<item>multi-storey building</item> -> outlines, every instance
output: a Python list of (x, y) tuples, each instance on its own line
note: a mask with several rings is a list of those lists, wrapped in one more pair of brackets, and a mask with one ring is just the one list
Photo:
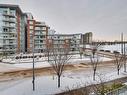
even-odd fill
[(47, 46), (52, 47), (49, 45), (53, 44), (54, 48), (55, 48), (59, 47), (57, 46), (60, 45), (60, 47), (64, 49), (66, 46), (68, 49), (68, 46), (71, 52), (72, 50), (73, 54), (75, 51), (75, 54), (77, 50), (79, 53), (80, 47), (79, 48), (81, 41), (81, 34), (55, 34), (53, 35), (48, 35), (48, 37)]
[[(25, 52), (31, 53), (33, 48), (33, 42), (34, 44), (34, 52), (40, 53), (45, 51), (46, 49), (46, 43), (47, 35), (54, 33), (52, 29), (49, 29), (51, 28), (47, 25), (46, 24), (45, 22), (42, 22), (34, 20), (33, 16), (31, 15), (33, 14), (27, 13), (27, 34), (26, 32), (27, 36), (26, 35), (27, 42), (26, 40), (27, 46), (26, 44), (27, 51)], [(33, 41), (34, 38), (34, 43)]]
[(34, 44), (35, 42), (35, 46), (34, 49), (35, 47), (35, 52), (44, 52), (46, 48), (46, 38), (48, 34), (48, 30), (51, 28), (49, 27), (44, 23), (46, 22), (40, 22), (36, 21), (35, 28), (34, 40), (35, 38), (34, 42), (35, 40)]
[(35, 28), (35, 21), (31, 13), (26, 13), (27, 17), (27, 21), (26, 28), (27, 26), (26, 31), (26, 52), (31, 53), (32, 52), (33, 44), (33, 39), (35, 31), (34, 32)]
[(0, 53), (3, 54), (13, 54), (18, 53), (20, 52), (21, 44), (22, 35), (21, 37), (22, 33), (23, 35), (24, 30), (23, 23), (24, 25), (23, 18), (24, 20), (24, 15), (18, 5), (12, 5), (4, 4), (0, 4)]
[(88, 44), (92, 43), (92, 32), (87, 32), (89, 33), (84, 33), (86, 34), (82, 35), (82, 40), (83, 44)]

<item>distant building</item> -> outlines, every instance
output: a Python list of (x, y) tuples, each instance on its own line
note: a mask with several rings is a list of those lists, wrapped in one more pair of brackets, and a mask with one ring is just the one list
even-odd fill
[(63, 47), (63, 50), (66, 46), (68, 48), (69, 46), (69, 48), (72, 53), (76, 53), (79, 52), (80, 48), (81, 40), (81, 34), (56, 34), (52, 35), (48, 35), (48, 41), (47, 46), (49, 43), (49, 45), (52, 49), (52, 43), (54, 47), (57, 48), (57, 45), (60, 45), (62, 49)]
[(89, 32), (82, 35), (82, 43), (85, 44), (91, 44), (92, 42), (92, 36), (93, 36), (92, 32)]

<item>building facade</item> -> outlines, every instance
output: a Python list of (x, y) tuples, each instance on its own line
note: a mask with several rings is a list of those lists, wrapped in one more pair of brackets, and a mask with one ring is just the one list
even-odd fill
[(72, 53), (76, 53), (79, 52), (80, 48), (79, 45), (80, 47), (81, 39), (81, 34), (56, 34), (52, 35), (48, 35), (47, 47), (51, 47), (50, 48), (53, 46), (51, 45), (52, 43), (54, 48), (57, 49), (58, 45), (62, 46), (60, 48), (66, 49), (64, 48), (69, 48), (69, 49)]
[(18, 7), (20, 6), (14, 5), (8, 5), (0, 4), (0, 52), (1, 54), (5, 54), (5, 55), (18, 53), (20, 52), (21, 44), (22, 34), (24, 31), (23, 22), (24, 24), (23, 19), (24, 19), (23, 14), (20, 8)]
[(36, 21), (35, 28), (34, 40), (35, 38), (34, 42), (35, 40), (35, 52), (36, 52), (40, 53), (45, 51), (46, 49), (46, 37), (48, 34), (48, 30), (51, 28), (49, 27), (44, 23), (46, 22), (40, 22)]

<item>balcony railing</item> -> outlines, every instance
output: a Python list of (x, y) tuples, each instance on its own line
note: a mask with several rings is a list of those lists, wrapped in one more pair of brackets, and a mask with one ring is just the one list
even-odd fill
[(14, 37), (3, 37), (3, 39), (11, 39), (16, 40), (18, 38)]
[(16, 17), (14, 14), (4, 13), (3, 12), (3, 16), (15, 17), (14, 18)]
[(4, 24), (3, 27), (6, 28), (4, 27), (9, 28), (13, 28), (13, 29), (17, 26), (14, 25)]
[(8, 22), (15, 23), (17, 21), (13, 19), (8, 19), (4, 18), (3, 20), (4, 22)]
[(1, 33), (5, 34), (17, 34), (17, 32), (15, 31), (8, 31), (4, 32)]
[(122, 87), (114, 90), (104, 95), (127, 95), (127, 85), (126, 85)]

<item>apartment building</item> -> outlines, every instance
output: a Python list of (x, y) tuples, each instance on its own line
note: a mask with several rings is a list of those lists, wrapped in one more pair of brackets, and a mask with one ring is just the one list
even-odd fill
[(31, 53), (32, 52), (34, 40), (33, 41), (35, 30), (35, 21), (31, 13), (26, 13), (27, 17), (26, 19), (27, 21), (26, 28), (27, 26), (26, 31), (25, 39), (26, 38), (25, 44), (26, 42), (26, 46), (25, 49), (26, 47), (26, 52), (29, 53)]
[(46, 40), (48, 33), (48, 32), (50, 28), (51, 27), (49, 27), (44, 23), (46, 22), (40, 22), (36, 21), (35, 27), (35, 31), (34, 38), (35, 44), (34, 49), (35, 47), (35, 52), (36, 52), (40, 53), (45, 51), (46, 47)]
[(2, 4), (0, 4), (0, 54), (4, 54), (8, 55), (22, 53), (31, 53), (32, 51), (33, 43), (33, 39), (34, 41), (35, 52), (43, 52), (45, 49), (45, 45), (46, 37), (48, 34), (49, 32), (50, 34), (52, 33), (50, 27), (43, 22), (37, 21), (35, 20), (31, 13), (23, 13), (21, 9), (20, 9), (18, 5)]
[(25, 52), (30, 53), (31, 53), (33, 48), (33, 42), (34, 44), (34, 52), (39, 53), (46, 51), (46, 43), (47, 35), (55, 33), (54, 32), (54, 30), (50, 29), (51, 28), (47, 25), (46, 24), (45, 22), (42, 22), (34, 20), (34, 19), (31, 13), (26, 13), (27, 15), (27, 31), (26, 35), (28, 36), (26, 36), (27, 42), (26, 40), (27, 46), (26, 44), (27, 51)]
[(86, 34), (82, 35), (82, 44), (91, 44), (92, 42), (92, 36), (93, 36), (92, 32), (87, 32), (89, 33), (84, 33)]
[(58, 48), (58, 44), (61, 49), (64, 48), (62, 49), (66, 48), (69, 48), (72, 53), (76, 53), (79, 52), (80, 48), (79, 45), (80, 47), (81, 39), (81, 34), (56, 34), (52, 35), (48, 35), (48, 37), (47, 41), (48, 39), (47, 44), (47, 49), (48, 47), (51, 48), (53, 43), (53, 48), (56, 49)]
[(20, 52), (21, 44), (22, 35), (24, 31), (24, 15), (18, 5), (12, 5), (4, 4), (0, 4), (0, 53), (3, 54), (13, 54), (18, 53)]

